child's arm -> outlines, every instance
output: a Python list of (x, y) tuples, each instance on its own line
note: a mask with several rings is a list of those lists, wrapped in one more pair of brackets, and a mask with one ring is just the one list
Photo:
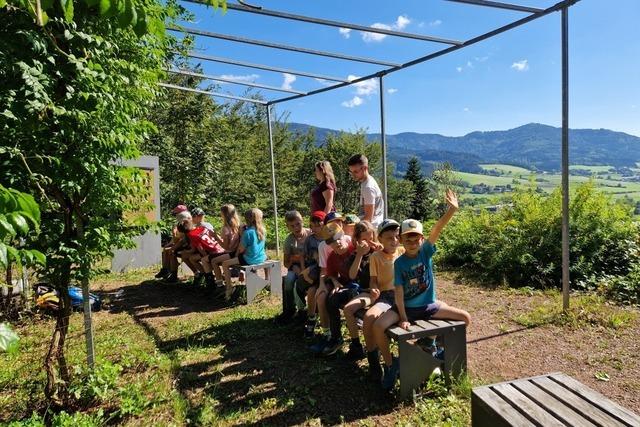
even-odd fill
[(370, 276), (369, 287), (369, 291), (372, 300), (377, 300), (380, 294), (380, 291), (378, 287), (378, 283), (377, 276)]
[(400, 320), (399, 321), (399, 326), (405, 330), (409, 330), (410, 324), (408, 321), (404, 304), (404, 293), (403, 286), (395, 286), (395, 301), (398, 311)]
[(429, 235), (428, 240), (431, 244), (435, 244), (441, 232), (446, 225), (453, 216), (458, 209), (458, 200), (456, 194), (450, 189), (448, 189), (446, 194), (445, 199), (449, 207), (447, 211), (436, 223), (433, 227)]
[(366, 241), (356, 243), (356, 255), (353, 262), (350, 267), (349, 274), (349, 278), (352, 280), (356, 280), (360, 268), (361, 262), (365, 254), (369, 253), (369, 247)]

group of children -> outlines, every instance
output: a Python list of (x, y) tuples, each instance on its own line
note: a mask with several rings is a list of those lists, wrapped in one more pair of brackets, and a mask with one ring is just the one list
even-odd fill
[(224, 283), (225, 287), (225, 299), (229, 300), (233, 292), (231, 268), (238, 265), (250, 265), (262, 263), (267, 259), (265, 250), (266, 232), (263, 222), (263, 212), (256, 208), (250, 209), (244, 213), (245, 225), (241, 226), (235, 207), (229, 203), (221, 207), (220, 213), (223, 225), (219, 234), (212, 225), (204, 220), (205, 214), (201, 208), (194, 208), (190, 213), (185, 205), (177, 205), (172, 212), (176, 217), (176, 223), (172, 231), (172, 240), (162, 248), (162, 268), (154, 277), (171, 282), (178, 282), (177, 272), (180, 258), (195, 274), (193, 283), (198, 286), (204, 281), (208, 287), (216, 287)]
[[(284, 279), (283, 313), (276, 319), (278, 323), (284, 324), (297, 320), (304, 323), (305, 338), (316, 338), (316, 342), (309, 347), (312, 352), (325, 355), (335, 354), (343, 345), (340, 310), (343, 312), (350, 339), (347, 357), (353, 361), (367, 357), (371, 378), (382, 383), (382, 388), (392, 390), (399, 373), (399, 361), (391, 354), (386, 329), (395, 324), (408, 330), (411, 321), (437, 319), (460, 320), (470, 324), (470, 315), (465, 311), (448, 305), (436, 299), (432, 260), (436, 248), (435, 244), (442, 230), (458, 209), (457, 196), (450, 189), (446, 195), (448, 211), (436, 222), (425, 241), (421, 222), (410, 218), (400, 223), (392, 219), (386, 219), (375, 229), (369, 221), (359, 221), (356, 216), (316, 211), (311, 214), (309, 229), (304, 228), (302, 216), (296, 211), (287, 212), (285, 218), (289, 233), (284, 246), (284, 264), (288, 271)], [(442, 351), (433, 340), (428, 344), (433, 350), (434, 357), (443, 358)], [(364, 339), (364, 347), (360, 342), (360, 320)], [(321, 334), (315, 334), (319, 322)]]

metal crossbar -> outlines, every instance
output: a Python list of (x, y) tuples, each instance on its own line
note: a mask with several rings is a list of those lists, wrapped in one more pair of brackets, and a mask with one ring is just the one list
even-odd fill
[(277, 87), (250, 82), (240, 81), (228, 78), (193, 72), (188, 70), (176, 69), (165, 69), (170, 73), (189, 76), (196, 77), (208, 80), (212, 80), (217, 81), (234, 84), (242, 85), (259, 88), (270, 90), (277, 91), (300, 94), (301, 95), (306, 95), (306, 92), (290, 89), (286, 89), (279, 87)]
[(207, 91), (199, 89), (183, 87), (178, 85), (171, 84), (165, 83), (158, 83), (159, 86), (172, 89), (203, 94), (216, 97), (219, 97), (236, 100), (262, 105), (268, 104), (264, 101), (231, 95), (214, 92)]

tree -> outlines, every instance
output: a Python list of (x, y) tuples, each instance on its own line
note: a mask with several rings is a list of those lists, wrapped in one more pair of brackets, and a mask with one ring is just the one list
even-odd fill
[(87, 284), (94, 262), (111, 254), (112, 248), (131, 246), (131, 237), (140, 233), (145, 226), (143, 215), (124, 217), (123, 212), (145, 211), (144, 179), (139, 173), (117, 166), (118, 159), (137, 157), (139, 144), (155, 129), (145, 118), (147, 110), (160, 92), (157, 85), (167, 58), (166, 53), (176, 45), (165, 33), (164, 22), (180, 15), (181, 10), (174, 2), (101, 0), (47, 2), (38, 0), (0, 0), (0, 102), (0, 143), (3, 166), (0, 176), (1, 183), (32, 194), (42, 209), (42, 220), (39, 246), (47, 256), (47, 270), (42, 272), (60, 292), (61, 304), (46, 361), (47, 377), (46, 394), (57, 404), (68, 404), (69, 371), (65, 356), (65, 341), (69, 324), (70, 306), (68, 287), (72, 280)]
[(411, 208), (410, 217), (421, 221), (426, 218), (427, 210), (427, 204), (429, 200), (429, 193), (425, 179), (421, 171), (421, 167), (418, 159), (416, 156), (412, 156), (408, 163), (404, 179), (412, 184), (412, 189), (411, 193), (412, 197), (411, 202)]

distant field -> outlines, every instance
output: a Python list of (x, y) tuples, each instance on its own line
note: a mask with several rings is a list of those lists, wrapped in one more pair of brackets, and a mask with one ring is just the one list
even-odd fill
[(509, 165), (499, 164), (479, 164), (480, 167), (485, 170), (492, 170), (497, 172), (503, 175), (510, 175), (514, 176), (521, 175), (528, 175), (534, 172), (532, 171), (521, 167)]
[[(561, 174), (555, 174), (535, 173), (524, 168), (501, 164), (484, 164), (480, 166), (485, 170), (494, 170), (501, 174), (500, 176), (477, 174), (462, 172), (457, 173), (458, 178), (472, 186), (483, 183), (489, 186), (501, 185), (505, 186), (509, 184), (513, 187), (530, 185), (531, 178), (537, 179), (536, 185), (545, 191), (550, 192), (561, 185)], [(623, 181), (620, 175), (614, 174), (607, 174), (611, 179), (594, 178), (595, 184), (599, 190), (611, 194), (616, 198), (629, 197), (634, 200), (640, 200), (640, 183)], [(571, 175), (569, 183), (571, 192), (575, 190), (579, 185), (591, 179), (590, 177)], [(598, 166), (572, 165), (572, 169), (589, 169), (595, 174), (601, 171), (608, 171), (612, 166)], [(469, 191), (461, 197), (466, 198), (491, 198), (500, 194), (473, 194)]]

